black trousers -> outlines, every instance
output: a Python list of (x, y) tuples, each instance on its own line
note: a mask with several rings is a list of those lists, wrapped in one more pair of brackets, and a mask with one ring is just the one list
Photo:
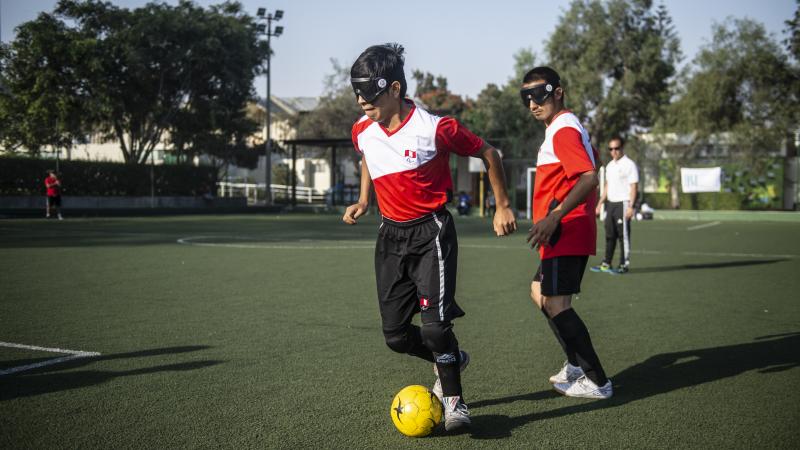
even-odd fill
[(611, 264), (614, 254), (618, 240), (620, 244), (620, 265), (628, 266), (630, 263), (631, 235), (631, 220), (624, 217), (625, 211), (630, 203), (627, 200), (622, 202), (606, 202), (605, 232), (606, 240), (606, 246), (605, 255), (603, 262)]
[(389, 333), (407, 327), (415, 313), (421, 313), (422, 324), (433, 322), (448, 322), (455, 318), (463, 316), (464, 312), (455, 301), (458, 244), (456, 232), (452, 217), (447, 210), (441, 210), (409, 223), (397, 223), (384, 218), (380, 228), (375, 251), (375, 267), (379, 304), (384, 333)]

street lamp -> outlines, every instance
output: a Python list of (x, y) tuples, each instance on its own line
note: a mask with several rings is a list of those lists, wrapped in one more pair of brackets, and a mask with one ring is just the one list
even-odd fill
[(283, 10), (277, 10), (273, 13), (268, 13), (266, 8), (258, 8), (256, 15), (258, 19), (266, 22), (258, 25), (256, 29), (261, 34), (266, 36), (268, 49), (267, 56), (266, 85), (266, 140), (265, 144), (266, 174), (265, 180), (266, 184), (266, 205), (272, 204), (271, 183), (271, 158), (272, 154), (271, 139), (271, 94), (270, 90), (271, 70), (271, 37), (279, 37), (283, 32), (284, 27), (278, 25), (273, 32), (272, 25), (272, 21), (279, 21), (283, 16)]

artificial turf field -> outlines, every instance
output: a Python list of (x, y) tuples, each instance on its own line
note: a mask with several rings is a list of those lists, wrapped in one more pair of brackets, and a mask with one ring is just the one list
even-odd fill
[[(486, 220), (456, 217), (460, 245), (457, 301), (468, 312), (455, 326), (461, 345), (473, 358), (462, 379), (473, 422), (472, 432), (450, 436), (440, 430), (422, 440), (404, 437), (394, 429), (389, 416), (390, 399), (404, 385), (433, 383), (432, 365), (391, 351), (383, 344), (376, 301), (372, 258), (378, 220), (373, 216), (350, 228), (333, 215), (283, 215), (44, 220), (7, 220), (0, 222), (0, 342), (101, 353), (93, 356), (0, 376), (0, 448), (434, 448), (798, 448), (800, 434), (800, 223), (724, 222), (718, 225), (678, 221), (637, 222), (633, 228), (633, 271), (621, 276), (586, 272), (582, 293), (573, 303), (586, 323), (616, 391), (612, 400), (596, 401), (560, 397), (546, 381), (563, 363), (563, 356), (544, 320), (528, 298), (529, 282), (539, 260), (524, 244), (524, 233), (501, 239), (494, 237)], [(65, 356), (58, 353), (0, 346), (0, 372)]]

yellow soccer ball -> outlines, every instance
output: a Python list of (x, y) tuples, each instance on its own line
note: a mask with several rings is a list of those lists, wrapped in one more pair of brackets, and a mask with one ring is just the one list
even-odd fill
[(429, 435), (437, 425), (441, 422), (443, 413), (443, 406), (436, 396), (426, 387), (419, 385), (411, 385), (402, 389), (393, 399), (390, 412), (393, 423), (402, 434), (412, 437), (423, 437)]

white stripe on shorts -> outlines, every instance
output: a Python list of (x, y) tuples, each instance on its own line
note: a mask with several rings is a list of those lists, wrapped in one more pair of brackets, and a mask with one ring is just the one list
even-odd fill
[(622, 202), (623, 204), (622, 218), (623, 232), (623, 249), (625, 258), (624, 259), (624, 264), (628, 265), (630, 261), (630, 240), (629, 236), (627, 220), (625, 216), (630, 202), (626, 200)]
[(444, 310), (443, 305), (445, 290), (445, 271), (444, 264), (439, 237), (442, 229), (442, 224), (436, 215), (436, 213), (432, 213), (434, 221), (435, 221), (439, 228), (435, 241), (436, 242), (439, 271), (439, 281), (440, 285), (439, 294), (439, 315), (440, 321), (444, 321)]

